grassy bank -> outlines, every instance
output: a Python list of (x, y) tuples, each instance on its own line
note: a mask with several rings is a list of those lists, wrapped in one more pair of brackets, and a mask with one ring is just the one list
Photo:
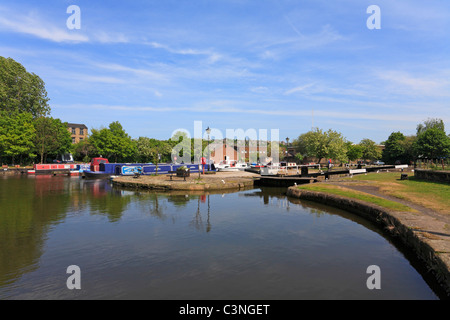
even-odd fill
[(390, 201), (362, 192), (346, 188), (346, 186), (360, 186), (374, 188), (381, 194), (387, 195), (428, 208), (443, 214), (450, 214), (450, 186), (449, 184), (416, 179), (412, 173), (409, 173), (408, 180), (400, 180), (400, 172), (384, 172), (382, 173), (370, 173), (366, 175), (356, 175), (352, 177), (342, 178), (339, 181), (339, 187), (335, 184), (316, 184), (300, 186), (302, 188), (314, 191), (328, 192), (336, 195), (345, 196), (373, 203), (391, 209), (407, 211), (412, 209), (396, 202)]
[(408, 180), (400, 180), (400, 173), (396, 172), (391, 173), (372, 173), (365, 175), (358, 175), (351, 178), (346, 178), (342, 181), (352, 181), (357, 184), (376, 187), (379, 192), (401, 199), (421, 205), (444, 214), (450, 214), (450, 185), (445, 183), (427, 181), (415, 178), (413, 173), (409, 173)]
[(347, 197), (371, 203), (391, 210), (399, 211), (414, 212), (415, 210), (407, 206), (397, 202), (384, 199), (384, 198), (379, 197), (362, 192), (348, 189), (348, 188), (338, 186), (329, 184), (312, 184), (304, 185), (297, 187), (300, 189), (304, 189), (312, 191), (323, 192), (345, 197)]

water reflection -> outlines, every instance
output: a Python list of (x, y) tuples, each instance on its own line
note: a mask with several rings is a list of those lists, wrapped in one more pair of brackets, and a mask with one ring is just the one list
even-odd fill
[(132, 195), (123, 195), (120, 190), (114, 190), (111, 185), (102, 181), (89, 181), (76, 178), (58, 177), (47, 175), (29, 176), (14, 176), (0, 179), (0, 287), (13, 282), (26, 272), (37, 270), (39, 260), (43, 252), (48, 233), (56, 226), (65, 220), (69, 211), (73, 215), (86, 210), (93, 215), (106, 215), (110, 222), (116, 222), (120, 220), (125, 209), (132, 199)]
[[(311, 289), (319, 286), (314, 280), (328, 275), (334, 267), (339, 274), (329, 285), (339, 292), (342, 278), (351, 283), (365, 283), (365, 272), (355, 280), (353, 276), (360, 266), (373, 263), (372, 259), (379, 259), (406, 274), (412, 273), (396, 254), (393, 262), (388, 262), (384, 256), (392, 255), (392, 250), (381, 237), (374, 237), (370, 230), (378, 231), (366, 221), (348, 213), (317, 204), (286, 197), (284, 189), (271, 188), (251, 189), (237, 193), (231, 190), (224, 192), (167, 192), (163, 193), (113, 188), (109, 181), (47, 176), (0, 178), (0, 298), (29, 298), (39, 294), (39, 298), (71, 299), (76, 298), (116, 298), (120, 297), (153, 299), (170, 298), (210, 299), (307, 298), (334, 296), (325, 288)], [(77, 264), (89, 269), (89, 274), (84, 275), (86, 289), (75, 293), (65, 290), (64, 268), (74, 263), (74, 256)], [(427, 291), (420, 297), (434, 298), (433, 294)], [(352, 292), (340, 298), (359, 296)], [(413, 283), (423, 290), (425, 285)]]
[(19, 176), (0, 180), (0, 286), (6, 285), (26, 272), (30, 272), (36, 269), (42, 250), (46, 236), (50, 229), (59, 223), (64, 219), (67, 207), (71, 199), (68, 193), (63, 192), (67, 189), (67, 183), (57, 179), (53, 181), (43, 178), (29, 179)]
[[(197, 210), (190, 224), (190, 225), (195, 227), (196, 230), (204, 231), (206, 232), (210, 232), (212, 227), (210, 219), (210, 195), (200, 195), (202, 196), (198, 196), (197, 205)], [(205, 203), (207, 198), (207, 211), (206, 228), (203, 224), (203, 221), (200, 209), (200, 202)]]

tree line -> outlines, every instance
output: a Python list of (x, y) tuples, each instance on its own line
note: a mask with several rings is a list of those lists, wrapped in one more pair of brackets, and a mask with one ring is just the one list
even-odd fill
[(92, 129), (88, 139), (83, 140), (72, 146), (72, 152), (75, 160), (89, 162), (91, 158), (99, 156), (106, 157), (112, 162), (130, 162), (147, 163), (170, 162), (173, 148), (179, 142), (175, 140), (161, 140), (145, 137), (140, 137), (137, 139), (132, 139), (126, 132), (120, 122), (116, 121), (109, 124), (108, 128)]
[(319, 164), (323, 159), (332, 160), (333, 162), (346, 163), (360, 159), (365, 161), (379, 159), (381, 158), (381, 150), (375, 142), (369, 139), (363, 139), (357, 144), (347, 140), (341, 133), (331, 129), (325, 131), (319, 128), (314, 129), (301, 135), (293, 141), (293, 145), (297, 151), (296, 158), (301, 161), (307, 159), (315, 158)]
[(69, 152), (71, 147), (71, 136), (67, 129), (67, 124), (58, 119), (50, 117), (50, 108), (44, 81), (34, 73), (30, 73), (19, 63), (10, 58), (0, 57), (0, 163), (32, 163), (36, 161), (44, 162), (49, 157), (55, 157), (60, 154)]
[[(16, 164), (45, 163), (65, 153), (73, 153), (75, 161), (89, 162), (92, 157), (103, 156), (114, 162), (137, 162), (144, 163), (171, 162), (174, 151), (178, 157), (183, 157), (183, 149), (175, 150), (183, 145), (185, 151), (190, 149), (191, 161), (197, 161), (199, 156), (194, 149), (196, 142), (193, 138), (189, 140), (185, 133), (178, 132), (169, 140), (159, 140), (146, 137), (131, 138), (118, 121), (113, 122), (106, 128), (92, 129), (89, 138), (72, 145), (71, 135), (65, 122), (50, 116), (51, 111), (44, 81), (36, 74), (27, 72), (24, 66), (10, 58), (0, 57), (0, 162)], [(385, 163), (394, 164), (395, 162), (410, 163), (419, 160), (436, 160), (448, 158), (450, 151), (450, 136), (445, 133), (444, 122), (440, 119), (429, 119), (417, 125), (415, 135), (407, 136), (400, 132), (392, 132), (386, 141), (382, 142), (384, 146), (383, 150), (372, 140), (364, 139), (357, 143), (350, 142), (339, 132), (331, 129), (327, 131), (317, 128), (300, 135), (292, 144), (296, 150), (296, 159), (300, 162), (312, 157), (320, 161), (324, 159), (345, 163), (357, 160), (369, 161), (382, 159)], [(281, 160), (285, 152), (285, 147), (280, 144), (279, 151)], [(202, 150), (206, 149), (207, 141), (201, 140)], [(272, 148), (268, 143), (268, 152)]]
[[(205, 156), (208, 144), (208, 141), (200, 138), (189, 138), (185, 132), (179, 131), (175, 132), (171, 138), (167, 140), (159, 140), (142, 136), (136, 139), (132, 139), (126, 132), (120, 122), (116, 121), (109, 124), (108, 128), (92, 129), (89, 137), (72, 146), (72, 150), (75, 160), (87, 162), (92, 158), (100, 155), (107, 158), (113, 162), (130, 162), (145, 163), (172, 162), (173, 157), (176, 156), (179, 163), (183, 158), (190, 162), (198, 162), (199, 158)], [(233, 145), (238, 146), (238, 140), (227, 139), (226, 143)], [(267, 152), (271, 154), (271, 143), (267, 141)], [(279, 151), (280, 157), (284, 154), (285, 148), (280, 146)], [(196, 146), (201, 146), (201, 150), (195, 150)], [(243, 142), (248, 146), (249, 140)], [(187, 158), (184, 154), (184, 151), (188, 153)], [(211, 153), (214, 147), (210, 147)]]
[(442, 119), (434, 118), (430, 118), (422, 123), (417, 125), (416, 130), (416, 134), (407, 136), (400, 132), (392, 132), (388, 139), (384, 142), (385, 146), (382, 159), (388, 163), (392, 163), (399, 160), (405, 163), (410, 163), (420, 161), (440, 162), (447, 161), (450, 155), (450, 135), (447, 135), (445, 131), (445, 125)]
[[(447, 159), (450, 155), (450, 135), (446, 134), (443, 119), (430, 118), (425, 121), (417, 125), (416, 134), (407, 136), (400, 132), (392, 132), (387, 140), (378, 145), (373, 141), (369, 139), (363, 139), (358, 143), (354, 143), (348, 140), (340, 133), (331, 129), (327, 131), (317, 128), (301, 135), (293, 141), (293, 145), (297, 152), (296, 156), (299, 161), (309, 158), (315, 158), (319, 162), (323, 159), (330, 159), (342, 163), (348, 163), (358, 160), (365, 162), (377, 160), (381, 160), (387, 164), (394, 164), (398, 163), (407, 164), (412, 164), (419, 160), (430, 161), (434, 161)], [(383, 149), (380, 145), (384, 145)]]

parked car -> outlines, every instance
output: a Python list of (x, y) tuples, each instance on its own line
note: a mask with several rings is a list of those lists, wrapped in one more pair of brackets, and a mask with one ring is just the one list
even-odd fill
[(375, 161), (372, 163), (375, 165), (384, 165), (385, 163), (379, 160)]

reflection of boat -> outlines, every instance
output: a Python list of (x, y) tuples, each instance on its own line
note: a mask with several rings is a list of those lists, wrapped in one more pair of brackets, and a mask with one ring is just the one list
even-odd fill
[(217, 165), (215, 165), (216, 169), (219, 171), (242, 171), (249, 167), (247, 163), (239, 162), (238, 162), (235, 160), (223, 160)]

